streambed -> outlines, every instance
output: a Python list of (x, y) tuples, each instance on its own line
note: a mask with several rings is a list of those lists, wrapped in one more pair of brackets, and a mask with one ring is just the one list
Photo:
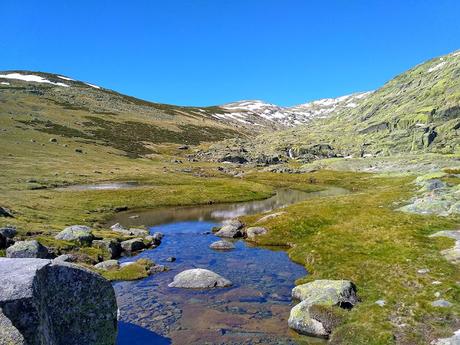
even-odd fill
[[(309, 193), (291, 190), (280, 190), (274, 197), (264, 200), (243, 203), (167, 208), (138, 212), (119, 213), (113, 221), (128, 226), (147, 224), (152, 232), (161, 231), (165, 236), (159, 248), (145, 251), (135, 257), (125, 258), (121, 262), (132, 261), (142, 258), (149, 258), (157, 263), (166, 265), (172, 270), (160, 273), (139, 281), (114, 283), (120, 314), (118, 345), (177, 344), (308, 344), (324, 343), (320, 340), (306, 340), (288, 329), (287, 320), (291, 306), (291, 293), (295, 280), (307, 274), (303, 267), (290, 261), (285, 251), (280, 249), (255, 247), (242, 240), (234, 241), (236, 248), (231, 251), (220, 252), (209, 249), (209, 244), (220, 239), (211, 233), (211, 228), (224, 219), (278, 209), (294, 203), (320, 196), (337, 195), (346, 193), (344, 189), (334, 188), (319, 192)], [(190, 290), (167, 287), (177, 273), (189, 268), (207, 268), (233, 281), (233, 287), (213, 290)], [(166, 262), (167, 257), (177, 257), (176, 262)]]

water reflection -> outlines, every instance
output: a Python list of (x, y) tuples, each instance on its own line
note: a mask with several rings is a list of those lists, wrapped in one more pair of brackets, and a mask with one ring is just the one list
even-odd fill
[(65, 187), (57, 188), (57, 190), (70, 190), (74, 191), (97, 190), (114, 190), (125, 189), (129, 188), (140, 187), (139, 183), (134, 181), (129, 181), (127, 182), (111, 182), (94, 184), (74, 185), (67, 186)]
[(339, 195), (348, 193), (345, 189), (335, 187), (331, 187), (323, 191), (309, 193), (296, 190), (279, 190), (276, 195), (267, 199), (237, 203), (177, 207), (158, 208), (150, 210), (122, 212), (116, 215), (109, 224), (111, 225), (118, 222), (127, 226), (154, 225), (191, 220), (208, 221), (220, 221), (224, 219), (237, 217), (245, 215), (267, 212), (278, 208), (282, 208), (295, 203), (318, 197)]

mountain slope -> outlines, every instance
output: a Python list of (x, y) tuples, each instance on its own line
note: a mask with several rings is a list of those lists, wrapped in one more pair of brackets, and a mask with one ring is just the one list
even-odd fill
[(343, 107), (322, 118), (318, 118), (307, 125), (272, 133), (264, 133), (250, 140), (236, 139), (217, 144), (200, 155), (206, 159), (221, 160), (231, 156), (234, 161), (276, 162), (292, 158), (297, 158), (303, 161), (310, 161), (319, 158), (356, 156), (354, 157), (385, 156), (410, 152), (433, 152), (447, 154), (460, 153), (460, 52), (455, 52), (423, 63), (396, 77), (374, 92), (367, 94), (351, 107)]

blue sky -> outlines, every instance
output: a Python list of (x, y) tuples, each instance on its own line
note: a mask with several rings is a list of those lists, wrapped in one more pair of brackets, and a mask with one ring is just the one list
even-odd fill
[(354, 92), (375, 89), (394, 76), (425, 60), (460, 49), (460, 1), (456, 0), (341, 0), (330, 1), (272, 0), (156, 0), (104, 1), (0, 0), (0, 70), (23, 69), (59, 73), (152, 101), (184, 105), (213, 105), (241, 99), (260, 99), (282, 105), (292, 105), (319, 98), (332, 97)]

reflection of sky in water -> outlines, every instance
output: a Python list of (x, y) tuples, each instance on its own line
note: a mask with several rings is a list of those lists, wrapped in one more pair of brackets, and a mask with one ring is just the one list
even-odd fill
[[(186, 221), (152, 227), (151, 232), (160, 231), (166, 234), (162, 243), (157, 249), (146, 251), (133, 258), (126, 258), (120, 261), (132, 261), (142, 257), (169, 266), (172, 270), (133, 282), (119, 282), (114, 284), (117, 295), (123, 329), (123, 337), (119, 338), (118, 345), (131, 345), (130, 334), (139, 340), (132, 344), (154, 344), (154, 342), (143, 342), (142, 334), (146, 334), (145, 339), (159, 337), (174, 338), (176, 331), (194, 334), (204, 331), (209, 337), (216, 329), (225, 328), (227, 333), (238, 332), (251, 336), (254, 326), (244, 326), (248, 323), (266, 331), (258, 332), (257, 337), (262, 338), (269, 336), (274, 342), (267, 340), (263, 344), (278, 344), (280, 339), (290, 339), (287, 333), (286, 320), (279, 319), (288, 316), (291, 302), (290, 293), (296, 279), (306, 274), (303, 267), (290, 261), (285, 252), (261, 248), (251, 247), (244, 241), (235, 241), (236, 250), (221, 252), (210, 249), (209, 244), (220, 239), (212, 234), (204, 235), (216, 224), (212, 222)], [(231, 288), (208, 290), (173, 289), (167, 286), (176, 274), (189, 268), (207, 268), (231, 280), (234, 284)], [(207, 319), (208, 313), (229, 313), (224, 320)], [(172, 256), (178, 258), (174, 263), (165, 262), (166, 258)], [(270, 329), (272, 323), (282, 322), (276, 330)], [(217, 334), (218, 341), (210, 343), (222, 343), (222, 334)], [(196, 313), (184, 312), (198, 307)], [(236, 325), (233, 317), (243, 321)], [(272, 308), (278, 311), (281, 315), (273, 314)], [(190, 344), (204, 344), (190, 340)], [(232, 314), (237, 310), (237, 315)]]

